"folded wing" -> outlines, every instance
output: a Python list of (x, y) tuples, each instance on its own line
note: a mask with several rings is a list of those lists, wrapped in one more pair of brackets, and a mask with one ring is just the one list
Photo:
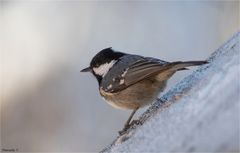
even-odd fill
[(185, 67), (197, 65), (201, 65), (207, 63), (206, 61), (196, 61), (180, 62), (182, 61), (174, 62), (170, 63), (168, 62), (153, 58), (147, 58), (149, 57), (145, 58), (142, 58), (133, 63), (129, 65), (125, 69), (121, 74), (123, 75), (121, 75), (116, 78), (114, 78), (112, 82), (105, 82), (103, 90), (107, 92), (113, 93), (118, 92), (125, 89), (130, 86), (142, 80), (158, 74), (161, 78), (161, 74), (163, 74), (163, 78), (166, 72), (174, 72), (179, 70), (183, 70), (187, 69)]

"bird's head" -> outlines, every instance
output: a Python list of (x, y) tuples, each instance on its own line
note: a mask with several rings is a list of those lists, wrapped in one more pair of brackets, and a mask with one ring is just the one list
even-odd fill
[(99, 85), (102, 79), (112, 67), (119, 59), (121, 57), (125, 55), (125, 53), (119, 52), (114, 51), (110, 46), (110, 48), (106, 48), (97, 53), (92, 59), (90, 63), (90, 66), (86, 68), (81, 70), (80, 72), (90, 72), (95, 76), (98, 81)]

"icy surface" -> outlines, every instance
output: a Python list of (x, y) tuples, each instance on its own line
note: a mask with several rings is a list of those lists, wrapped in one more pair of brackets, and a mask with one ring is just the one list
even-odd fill
[(177, 151), (200, 152), (239, 151), (239, 127), (240, 79), (240, 50), (239, 45), (240, 33), (238, 33), (211, 55), (209, 59), (209, 64), (203, 66), (184, 79), (163, 96), (160, 101), (153, 104), (140, 118), (143, 122), (143, 125), (133, 127), (124, 135), (118, 138), (109, 146), (102, 151), (105, 152), (173, 152)]

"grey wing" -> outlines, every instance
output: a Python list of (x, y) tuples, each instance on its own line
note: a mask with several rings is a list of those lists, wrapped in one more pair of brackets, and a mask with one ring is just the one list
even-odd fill
[(132, 66), (131, 65), (127, 71), (125, 76), (124, 77), (125, 82), (124, 82), (127, 87), (138, 82), (142, 80), (158, 73), (161, 71), (166, 70), (168, 67), (169, 69), (169, 62), (164, 61), (157, 59), (147, 57), (142, 60), (135, 63)]
[(113, 93), (116, 92), (120, 91), (138, 82), (157, 73), (162, 69), (168, 64), (168, 62), (153, 58), (147, 57), (138, 56), (134, 55), (130, 56), (128, 54), (128, 56), (121, 59), (117, 66), (113, 67), (117, 69), (111, 69), (107, 75), (103, 78), (101, 85), (104, 91)]
[(176, 71), (181, 70), (186, 70), (188, 66), (193, 66), (205, 64), (208, 62), (206, 61), (189, 61), (183, 62), (179, 61), (175, 62), (168, 62), (153, 58), (137, 56), (135, 55), (130, 55), (123, 57), (121, 61), (117, 63), (118, 65), (109, 70), (107, 74), (103, 79), (101, 85), (102, 89), (106, 92), (114, 93), (123, 90), (132, 85), (146, 78), (150, 77), (154, 75), (159, 74), (163, 79), (168, 79), (168, 77), (166, 78), (166, 74), (173, 73)]

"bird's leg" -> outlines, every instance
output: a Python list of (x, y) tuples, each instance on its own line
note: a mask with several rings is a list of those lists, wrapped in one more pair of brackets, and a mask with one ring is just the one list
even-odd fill
[(130, 122), (134, 115), (138, 109), (134, 109), (130, 115), (124, 126), (124, 128), (128, 127), (130, 124)]
[(139, 108), (137, 108), (133, 110), (125, 124), (123, 129), (120, 131), (119, 132), (120, 136), (121, 135), (125, 132), (127, 131), (127, 130), (130, 126), (130, 122), (134, 115), (138, 109)]

